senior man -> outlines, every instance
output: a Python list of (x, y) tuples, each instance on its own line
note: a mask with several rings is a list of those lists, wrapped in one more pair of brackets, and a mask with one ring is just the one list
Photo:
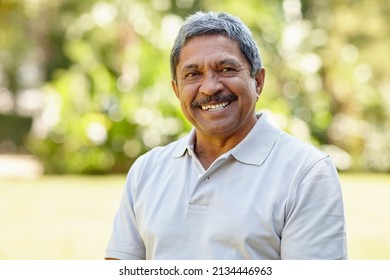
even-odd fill
[(337, 172), (329, 156), (314, 147), (291, 136), (272, 125), (265, 113), (256, 113), (256, 104), (264, 87), (265, 73), (257, 46), (249, 29), (237, 18), (226, 13), (198, 12), (187, 18), (176, 39), (171, 54), (172, 88), (180, 102), (182, 111), (193, 127), (189, 135), (164, 147), (157, 147), (138, 158), (129, 171), (122, 199), (114, 221), (113, 231), (106, 252), (106, 259), (339, 259), (347, 259), (345, 228), (342, 195)]

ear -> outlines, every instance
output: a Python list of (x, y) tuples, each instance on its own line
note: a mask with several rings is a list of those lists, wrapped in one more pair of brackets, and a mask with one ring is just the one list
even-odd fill
[(180, 99), (179, 97), (179, 93), (178, 88), (177, 81), (173, 80), (171, 80), (171, 84), (177, 98)]
[(264, 86), (265, 76), (265, 70), (266, 69), (262, 68), (255, 74), (254, 80), (255, 78), (256, 86), (256, 90), (257, 98), (259, 98)]

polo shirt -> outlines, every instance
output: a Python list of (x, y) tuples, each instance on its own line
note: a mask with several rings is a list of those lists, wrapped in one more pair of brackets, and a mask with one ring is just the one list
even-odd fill
[(138, 158), (129, 171), (119, 208), (114, 221), (112, 234), (106, 250), (106, 257), (124, 259), (332, 259), (347, 259), (346, 240), (342, 195), (337, 172), (329, 156), (309, 144), (303, 142), (273, 126), (264, 112), (247, 136), (235, 147), (215, 160), (206, 171), (195, 155), (193, 147), (195, 136), (194, 130), (187, 136), (164, 147), (157, 147)]

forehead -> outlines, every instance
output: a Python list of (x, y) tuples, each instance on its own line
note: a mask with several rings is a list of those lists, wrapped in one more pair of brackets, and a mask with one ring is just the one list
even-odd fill
[(177, 70), (181, 69), (187, 65), (201, 65), (205, 63), (218, 63), (221, 61), (228, 61), (226, 60), (235, 61), (241, 64), (249, 63), (245, 60), (245, 56), (241, 52), (239, 46), (237, 42), (225, 36), (219, 35), (204, 35), (189, 39), (185, 44), (181, 51)]

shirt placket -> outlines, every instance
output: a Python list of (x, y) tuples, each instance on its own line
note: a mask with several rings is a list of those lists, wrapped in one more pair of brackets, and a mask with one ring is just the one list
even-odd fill
[(205, 170), (197, 158), (195, 154), (191, 150), (191, 158), (193, 165), (193, 170), (194, 170), (189, 202), (189, 209), (199, 211), (207, 211), (214, 194), (214, 190), (216, 186), (217, 182), (213, 181), (214, 179), (212, 175), (217, 168), (227, 159), (225, 158), (219, 158), (212, 164), (208, 170)]

